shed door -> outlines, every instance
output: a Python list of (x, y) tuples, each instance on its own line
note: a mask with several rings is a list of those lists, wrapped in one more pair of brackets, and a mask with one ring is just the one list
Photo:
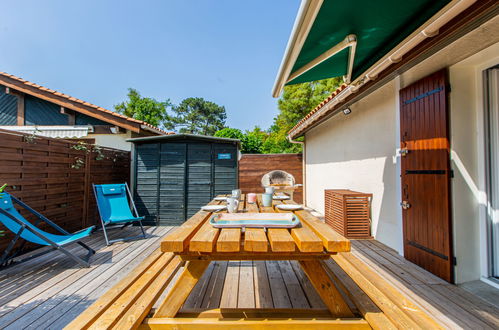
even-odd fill
[(139, 215), (145, 216), (144, 224), (149, 225), (158, 225), (156, 224), (158, 209), (158, 178), (159, 150), (159, 144), (155, 143), (156, 144), (140, 144), (136, 145), (136, 179), (134, 193), (134, 201)]
[(160, 149), (161, 158), (160, 163), (159, 188), (159, 206), (158, 210), (159, 214), (159, 225), (180, 225), (185, 220), (185, 190), (186, 150), (186, 143), (162, 143)]
[(211, 144), (207, 143), (187, 143), (187, 181), (186, 186), (187, 190), (186, 195), (187, 215), (186, 219), (190, 218), (193, 215), (200, 210), (200, 208), (211, 201), (212, 181), (212, 171)]
[(441, 70), (401, 90), (400, 93), (401, 161), (402, 198), (404, 239), (404, 250), (405, 258), (451, 283), (453, 280), (453, 262), (451, 234), (450, 191), (450, 167), (449, 116), (447, 106), (447, 70)]

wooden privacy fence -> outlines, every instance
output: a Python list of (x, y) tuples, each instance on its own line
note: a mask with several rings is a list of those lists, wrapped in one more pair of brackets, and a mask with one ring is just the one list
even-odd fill
[[(239, 162), (239, 186), (243, 193), (257, 192), (259, 193), (264, 191), (261, 185), (261, 179), (263, 175), (273, 170), (282, 170), (292, 174), (295, 178), (296, 184), (303, 184), (302, 159), (302, 154), (243, 154), (241, 159)], [(297, 203), (302, 203), (303, 199), (303, 190), (301, 187), (295, 190), (294, 199)]]
[[(0, 130), (0, 185), (8, 183), (7, 191), (20, 199), (68, 231), (73, 232), (98, 223), (98, 214), (92, 189), (92, 183), (108, 183), (129, 182), (130, 166), (130, 152), (120, 150), (104, 148), (94, 148), (90, 145), (85, 146), (72, 141), (48, 138), (13, 132)], [(0, 252), (6, 248), (13, 235), (0, 224), (0, 230), (5, 230), (5, 236), (0, 238)], [(33, 217), (24, 212), (29, 220), (34, 220)], [(50, 232), (48, 228), (40, 224), (41, 228)]]

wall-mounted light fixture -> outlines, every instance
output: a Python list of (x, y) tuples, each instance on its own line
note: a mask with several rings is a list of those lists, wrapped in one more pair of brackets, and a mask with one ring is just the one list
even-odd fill
[(350, 108), (347, 108), (343, 110), (344, 115), (348, 115), (352, 112)]

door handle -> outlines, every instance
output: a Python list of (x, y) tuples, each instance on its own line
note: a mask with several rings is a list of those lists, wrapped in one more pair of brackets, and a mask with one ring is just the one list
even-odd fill
[(402, 209), (406, 210), (410, 208), (411, 206), (411, 204), (407, 201), (402, 201), (400, 204), (402, 208)]
[(406, 148), (402, 148), (399, 150), (399, 154), (403, 157), (407, 156), (407, 155), (409, 152), (410, 151)]

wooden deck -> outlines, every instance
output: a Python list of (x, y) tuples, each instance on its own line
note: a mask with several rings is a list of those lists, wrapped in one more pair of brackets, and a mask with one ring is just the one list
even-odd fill
[[(398, 255), (396, 251), (375, 240), (357, 240), (352, 242), (352, 253), (369, 266), (395, 287), (435, 318), (444, 326), (451, 329), (499, 329), (499, 308), (483, 299), (460, 287), (446, 282)], [(496, 295), (499, 290), (489, 287), (490, 295), (494, 290)]]
[[(85, 269), (78, 268), (74, 263), (63, 255), (54, 251), (36, 259), (0, 271), (0, 328), (12, 329), (33, 328), (61, 329), (71, 321), (159, 246), (160, 238), (169, 231), (170, 227), (148, 228), (149, 239), (115, 244), (107, 248), (100, 232), (87, 239), (87, 244), (99, 250), (92, 260), (92, 267)], [(291, 308), (300, 309), (315, 308), (319, 314), (324, 311), (324, 305), (296, 261), (218, 261), (212, 263), (185, 303), (183, 309), (188, 310), (210, 308)], [(499, 309), (463, 289), (446, 283), (418, 267), (406, 261), (392, 250), (376, 241), (354, 241), (352, 253), (396, 287), (448, 328), (499, 328)], [(111, 236), (130, 234), (115, 230)], [(138, 228), (130, 228), (125, 231), (136, 231)], [(78, 251), (78, 245), (73, 248)]]

